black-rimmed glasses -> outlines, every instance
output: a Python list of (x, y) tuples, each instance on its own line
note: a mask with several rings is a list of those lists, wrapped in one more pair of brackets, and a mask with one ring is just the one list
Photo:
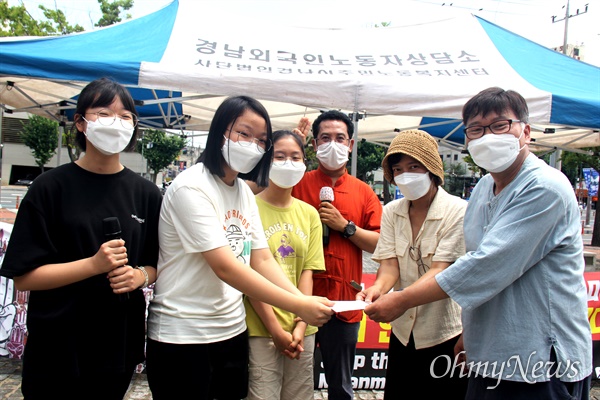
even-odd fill
[(428, 266), (423, 262), (420, 247), (416, 247), (410, 246), (409, 249), (409, 255), (411, 259), (417, 263), (418, 267), (418, 272), (419, 276), (421, 276), (426, 273), (429, 269), (429, 266)]
[(471, 126), (464, 129), (463, 130), (466, 136), (471, 140), (480, 138), (484, 134), (486, 127), (492, 134), (501, 134), (508, 133), (511, 128), (513, 123), (518, 123), (523, 122), (519, 120), (505, 119), (496, 121), (489, 125), (483, 126)]
[(112, 110), (102, 109), (96, 112), (86, 112), (85, 115), (96, 115), (98, 119), (94, 122), (97, 122), (101, 125), (105, 126), (109, 126), (113, 125), (117, 117), (118, 117), (122, 126), (127, 129), (134, 129), (138, 122), (136, 115), (132, 113), (126, 112), (122, 114), (115, 114)]
[(231, 130), (231, 133), (237, 134), (237, 142), (242, 146), (250, 146), (251, 143), (256, 143), (258, 147), (258, 152), (263, 153), (269, 151), (272, 146), (272, 143), (270, 139), (265, 140), (263, 139), (256, 139), (253, 134), (241, 131), (237, 131)]

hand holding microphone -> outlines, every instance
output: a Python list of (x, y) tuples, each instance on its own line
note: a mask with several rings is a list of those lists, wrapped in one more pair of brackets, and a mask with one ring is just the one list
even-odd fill
[(117, 239), (121, 239), (121, 228), (119, 219), (116, 217), (108, 217), (103, 219), (103, 231), (106, 241)]
[[(108, 242), (117, 239), (121, 239), (121, 231), (120, 222), (117, 217), (108, 217), (103, 219), (103, 231), (106, 241), (101, 247), (97, 254), (101, 254), (109, 261), (110, 269), (104, 272), (110, 272), (126, 265), (128, 261), (126, 249), (124, 246), (113, 247), (114, 245), (109, 245)], [(122, 301), (128, 300), (129, 296), (128, 292), (119, 294), (119, 299)], [(116, 283), (114, 280), (115, 276), (108, 276), (112, 286)]]
[(91, 258), (98, 272), (98, 273), (109, 272), (119, 267), (126, 265), (128, 261), (126, 248), (122, 242), (116, 242), (114, 241), (120, 239), (121, 231), (118, 218), (112, 217), (103, 219), (103, 230), (105, 241), (100, 247), (96, 254)]
[[(321, 188), (320, 193), (320, 202), (328, 202), (330, 203), (334, 201), (334, 193), (331, 187), (326, 186)], [(330, 230), (328, 225), (322, 222), (323, 238), (323, 246), (327, 246), (329, 243), (330, 234)]]

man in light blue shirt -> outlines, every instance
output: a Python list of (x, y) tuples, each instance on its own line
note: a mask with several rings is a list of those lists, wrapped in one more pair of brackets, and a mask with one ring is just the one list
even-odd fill
[(415, 283), (402, 291), (383, 295), (364, 309), (374, 321), (385, 322), (393, 320), (415, 306), (450, 297), (462, 307), (463, 337), (457, 346), (455, 360), (437, 360), (448, 364), (465, 362), (464, 374), (469, 376), (467, 399), (589, 399), (592, 359), (591, 333), (587, 315), (587, 293), (583, 274), (584, 264), (579, 210), (573, 189), (565, 176), (529, 152), (530, 132), (527, 103), (519, 93), (495, 87), (481, 91), (464, 105), (463, 112), (467, 147), (475, 162), (489, 173), (482, 178), (473, 191), (464, 219), (466, 254), (449, 267), (437, 274), (431, 270)]

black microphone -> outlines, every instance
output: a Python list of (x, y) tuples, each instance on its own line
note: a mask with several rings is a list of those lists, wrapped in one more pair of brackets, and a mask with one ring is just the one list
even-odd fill
[[(103, 219), (103, 230), (106, 241), (117, 239), (121, 239), (121, 228), (119, 219), (116, 217), (108, 217)], [(120, 301), (125, 301), (129, 299), (129, 292), (126, 293), (118, 294)]]
[(116, 217), (108, 217), (103, 219), (103, 230), (106, 240), (107, 241), (117, 239), (121, 239), (121, 228), (119, 219)]
[[(334, 193), (332, 188), (327, 186), (321, 188), (320, 193), (320, 202), (333, 202), (334, 198)], [(327, 246), (329, 243), (330, 231), (327, 225), (323, 223), (322, 225), (323, 235), (323, 246)]]

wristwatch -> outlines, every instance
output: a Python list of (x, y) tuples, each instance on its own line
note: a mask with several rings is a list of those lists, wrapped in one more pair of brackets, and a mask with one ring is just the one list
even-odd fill
[(342, 234), (344, 238), (348, 238), (352, 236), (356, 233), (356, 226), (353, 221), (348, 221), (348, 223), (344, 229), (342, 233)]

